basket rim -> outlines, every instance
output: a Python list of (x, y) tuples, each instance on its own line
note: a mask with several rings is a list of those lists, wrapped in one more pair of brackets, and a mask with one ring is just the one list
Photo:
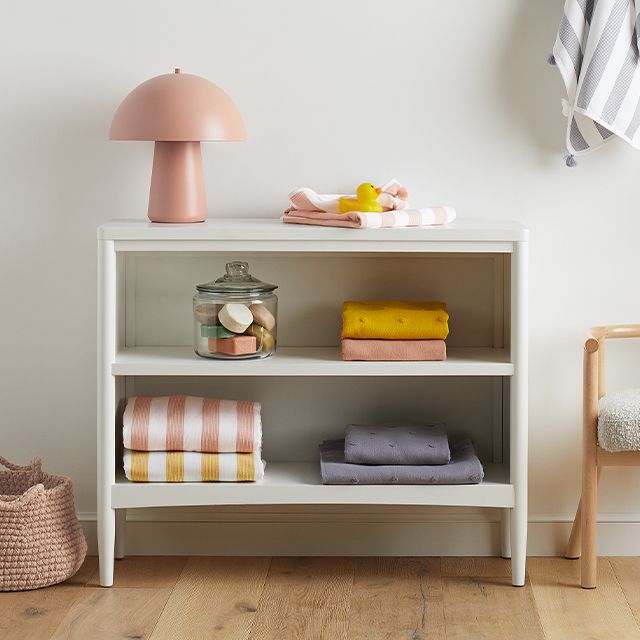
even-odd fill
[[(40, 494), (44, 494), (47, 497), (55, 497), (56, 493), (69, 492), (73, 493), (73, 484), (70, 477), (58, 474), (50, 474), (42, 470), (42, 459), (36, 456), (28, 465), (18, 465), (10, 462), (0, 455), (0, 465), (4, 466), (7, 470), (0, 470), (0, 509), (7, 511), (14, 510), (28, 503)], [(1, 478), (29, 475), (35, 476), (34, 481), (21, 493), (4, 493)], [(46, 488), (44, 483), (56, 483), (53, 487)]]
[[(39, 496), (46, 493), (46, 489), (42, 483), (38, 483), (31, 486), (21, 494), (17, 494), (13, 495), (9, 494), (0, 494), (0, 511), (15, 511), (20, 509), (34, 500)], [(10, 497), (12, 499), (6, 499)]]

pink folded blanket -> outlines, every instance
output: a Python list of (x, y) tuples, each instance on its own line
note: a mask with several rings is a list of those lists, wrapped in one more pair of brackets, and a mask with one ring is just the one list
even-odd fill
[(126, 448), (142, 451), (248, 452), (260, 450), (262, 435), (260, 404), (256, 402), (223, 400), (179, 395), (166, 397), (133, 397), (128, 400), (123, 418), (123, 443)]
[(409, 205), (407, 191), (395, 178), (381, 187), (382, 191), (378, 199), (383, 208), (383, 213), (349, 212), (343, 214), (339, 213), (339, 199), (350, 194), (319, 194), (308, 188), (297, 189), (288, 195), (292, 206), (284, 212), (282, 220), (287, 223), (352, 228), (374, 228), (440, 225), (452, 222), (456, 217), (455, 208), (444, 206), (413, 208)]
[(444, 340), (400, 340), (350, 339), (346, 338), (341, 340), (342, 360), (380, 361), (438, 361), (446, 359), (446, 346)]
[(431, 207), (420, 209), (409, 209), (378, 213), (350, 212), (343, 214), (333, 214), (324, 212), (293, 210), (288, 210), (283, 217), (283, 222), (287, 223), (349, 228), (372, 228), (426, 226), (447, 224), (453, 221), (457, 215), (452, 207)]

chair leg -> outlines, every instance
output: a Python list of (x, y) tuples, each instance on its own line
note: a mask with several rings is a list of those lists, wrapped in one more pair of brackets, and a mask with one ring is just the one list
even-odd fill
[(581, 525), (582, 543), (581, 572), (581, 587), (586, 588), (595, 588), (597, 572), (596, 543), (597, 489), (597, 432), (598, 410), (597, 355), (598, 341), (591, 339), (585, 344), (584, 371), (583, 424), (582, 464)]
[(595, 588), (597, 576), (596, 535), (597, 503), (597, 474), (595, 465), (586, 464), (583, 470), (582, 510), (581, 519), (582, 541), (581, 574), (581, 587), (586, 588)]
[[(565, 558), (570, 559), (579, 559), (581, 554), (581, 529), (582, 507), (582, 498), (580, 498), (570, 535), (565, 552)], [(597, 467), (597, 482), (599, 482), (602, 467)]]

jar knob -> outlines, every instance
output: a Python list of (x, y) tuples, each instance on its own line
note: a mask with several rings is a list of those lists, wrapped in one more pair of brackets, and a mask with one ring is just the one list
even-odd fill
[(249, 266), (247, 262), (239, 261), (234, 261), (226, 264), (226, 272), (229, 277), (234, 279), (239, 278), (246, 278), (249, 273)]

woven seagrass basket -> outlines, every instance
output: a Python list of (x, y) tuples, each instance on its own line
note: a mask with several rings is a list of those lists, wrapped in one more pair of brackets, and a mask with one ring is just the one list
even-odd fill
[(68, 477), (48, 474), (42, 471), (40, 458), (36, 458), (28, 465), (23, 466), (15, 465), (0, 456), (0, 462), (7, 470), (0, 471), (0, 591), (15, 591), (44, 587), (61, 582), (74, 575), (84, 561), (87, 545), (75, 512), (72, 483)]

